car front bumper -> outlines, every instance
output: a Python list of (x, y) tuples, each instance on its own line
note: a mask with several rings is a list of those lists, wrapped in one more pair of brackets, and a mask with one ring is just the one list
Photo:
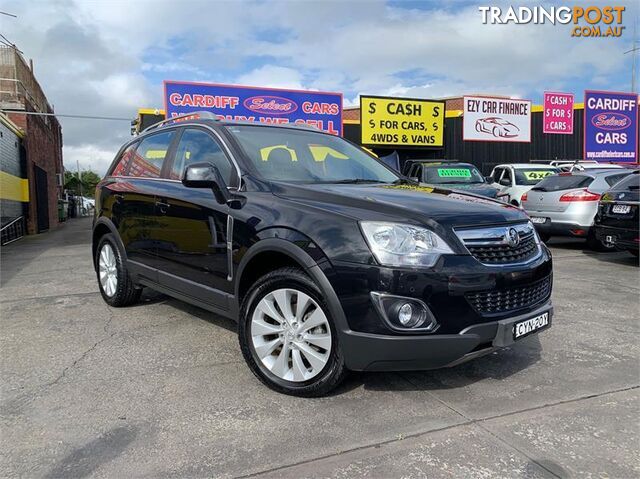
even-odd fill
[(534, 334), (544, 331), (551, 326), (553, 314), (553, 303), (549, 300), (543, 305), (532, 311), (505, 319), (477, 324), (466, 328), (457, 334), (407, 336), (371, 334), (352, 331), (344, 332), (341, 338), (347, 368), (356, 371), (399, 371), (435, 369), (454, 366), (487, 354), (504, 347), (514, 344), (513, 326), (519, 322), (545, 313), (549, 313), (549, 324), (545, 328), (538, 330)]

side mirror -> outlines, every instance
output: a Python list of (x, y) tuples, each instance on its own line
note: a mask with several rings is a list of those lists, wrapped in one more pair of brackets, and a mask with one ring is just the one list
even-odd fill
[(511, 186), (511, 180), (508, 178), (502, 178), (499, 182), (500, 185), (505, 186)]
[(183, 185), (190, 188), (208, 188), (212, 189), (217, 202), (221, 204), (225, 204), (229, 201), (230, 196), (224, 179), (216, 166), (210, 163), (203, 162), (201, 163), (196, 163), (186, 166), (182, 180)]
[(495, 182), (494, 178), (491, 176), (485, 176), (484, 178), (486, 182), (490, 184)]

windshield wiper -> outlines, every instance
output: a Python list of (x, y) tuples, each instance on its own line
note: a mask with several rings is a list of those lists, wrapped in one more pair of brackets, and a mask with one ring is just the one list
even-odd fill
[(387, 182), (379, 180), (369, 179), (345, 179), (341, 180), (338, 180), (324, 181), (320, 183), (337, 184), (366, 184), (383, 183), (387, 183)]

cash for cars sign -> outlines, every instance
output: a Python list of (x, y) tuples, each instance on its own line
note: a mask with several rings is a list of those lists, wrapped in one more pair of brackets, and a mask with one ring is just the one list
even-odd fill
[(443, 137), (445, 106), (444, 102), (427, 100), (371, 96), (360, 96), (361, 129), (361, 144), (373, 146), (383, 146), (443, 147)]
[(589, 160), (625, 162), (638, 162), (638, 94), (626, 93), (591, 91), (585, 91), (584, 109), (584, 159)]
[(567, 93), (544, 92), (543, 113), (544, 113), (543, 124), (543, 132), (546, 134), (573, 134), (573, 113), (574, 95)]
[(336, 135), (342, 135), (342, 94), (338, 93), (249, 87), (244, 86), (186, 82), (164, 81), (165, 112), (168, 118), (200, 111), (210, 111), (221, 119), (254, 122), (270, 124), (305, 124)]
[(531, 142), (531, 102), (527, 100), (521, 100), (504, 98), (464, 96), (463, 139), (467, 141), (521, 142)]

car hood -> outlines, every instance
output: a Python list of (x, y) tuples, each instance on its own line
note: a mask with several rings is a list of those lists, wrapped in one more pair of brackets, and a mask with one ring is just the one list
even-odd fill
[(421, 223), (436, 222), (442, 226), (447, 227), (498, 224), (529, 219), (523, 211), (510, 205), (493, 200), (457, 191), (418, 185), (377, 185), (363, 184), (359, 185), (333, 184), (297, 184), (273, 183), (272, 190), (276, 196), (318, 208), (328, 210), (360, 220), (394, 221), (399, 222), (410, 220)]
[(490, 185), (486, 184), (440, 184), (436, 185), (425, 185), (437, 188), (441, 188), (453, 190), (457, 190), (467, 192), (473, 194), (491, 198), (496, 198), (498, 190), (494, 187)]

